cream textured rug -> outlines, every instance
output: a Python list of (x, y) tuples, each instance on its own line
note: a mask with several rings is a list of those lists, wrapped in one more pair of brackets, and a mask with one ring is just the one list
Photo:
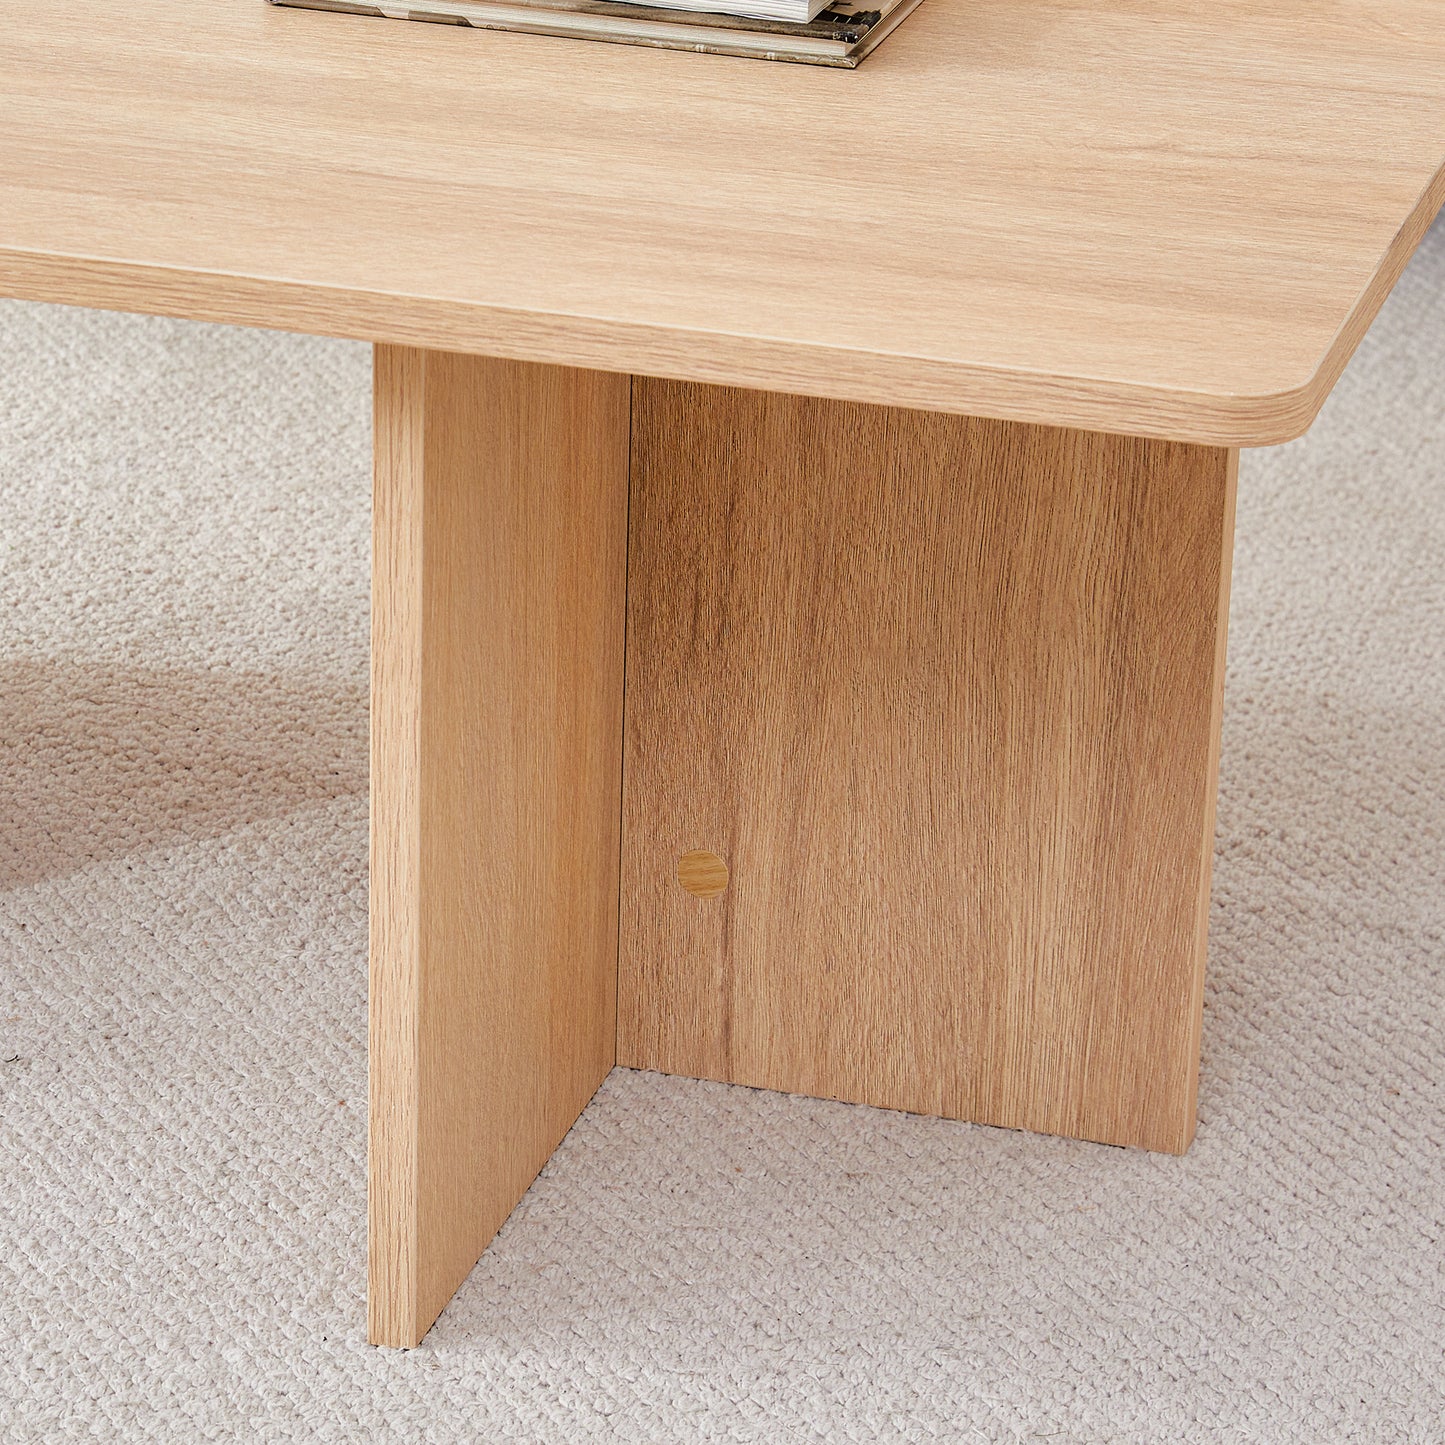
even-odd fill
[(1308, 439), (1244, 457), (1198, 1142), (1182, 1160), (647, 1075), (615, 1072), (420, 1351), (384, 1353), (364, 1345), (364, 1013), (369, 351), (350, 344), (14, 304), (0, 306), (0, 1441), (691, 1441), (1442, 1442), (1445, 1432), (1445, 229), (1437, 228)]

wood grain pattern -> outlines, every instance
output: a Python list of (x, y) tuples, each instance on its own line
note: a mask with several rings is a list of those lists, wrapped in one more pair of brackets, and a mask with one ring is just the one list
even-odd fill
[(417, 1344), (614, 1062), (623, 635), (629, 379), (612, 375), (385, 347), (377, 348), (373, 660), (370, 1263), (370, 1334), (374, 1343)]
[(929, 0), (859, 72), (840, 74), (754, 62), (275, 9), (253, 0), (98, 0), (76, 7), (0, 6), (0, 293), (909, 406), (1234, 445), (1281, 441), (1307, 426), (1445, 194), (1445, 7), (1436, 0), (1219, 0)]
[[(618, 1060), (621, 1064), (1179, 1152), (1193, 1136), (1235, 465), (1228, 450), (673, 383), (639, 381), (635, 386)], [(732, 869), (726, 893), (703, 901), (675, 886), (676, 859), (691, 848), (717, 851)]]

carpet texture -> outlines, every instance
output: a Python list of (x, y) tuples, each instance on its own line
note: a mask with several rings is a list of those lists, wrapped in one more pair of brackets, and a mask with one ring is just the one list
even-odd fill
[(1445, 1431), (1445, 230), (1436, 228), (1310, 436), (1243, 459), (1198, 1143), (1183, 1160), (663, 1077), (615, 1071), (420, 1350), (382, 1353), (364, 1344), (364, 1058), (369, 350), (353, 344), (15, 304), (0, 306), (0, 1440), (27, 1441), (692, 1441), (1441, 1442)]

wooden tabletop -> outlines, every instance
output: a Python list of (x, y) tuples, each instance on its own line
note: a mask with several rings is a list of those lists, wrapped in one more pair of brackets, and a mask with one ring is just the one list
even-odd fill
[(1286, 439), (1307, 426), (1445, 194), (1445, 2), (1420, 0), (930, 0), (856, 73), (274, 8), (258, 0), (89, 0), (84, 6), (0, 5), (0, 293), (988, 415), (1248, 446)]

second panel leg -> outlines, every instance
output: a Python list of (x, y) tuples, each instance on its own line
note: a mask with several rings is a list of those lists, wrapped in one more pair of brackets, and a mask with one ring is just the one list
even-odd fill
[(1150, 1148), (1182, 1151), (1193, 1137), (1236, 455), (1226, 450), (642, 379), (634, 389), (619, 1063)]

